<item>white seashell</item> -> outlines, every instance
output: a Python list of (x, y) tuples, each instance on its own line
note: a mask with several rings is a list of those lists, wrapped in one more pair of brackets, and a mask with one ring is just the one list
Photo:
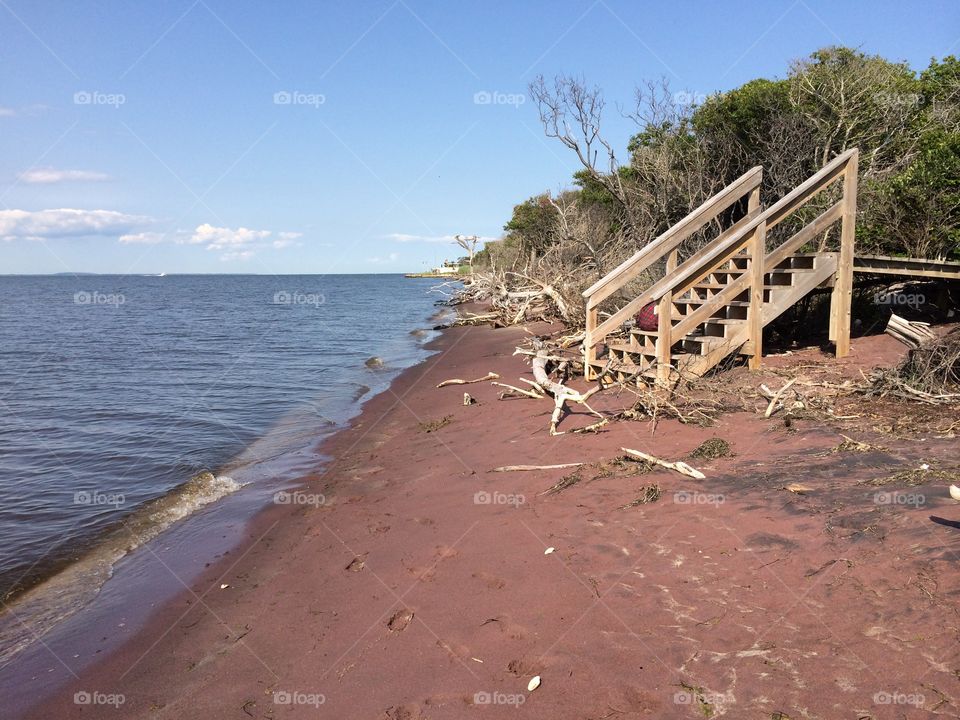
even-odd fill
[(949, 490), (951, 498), (959, 502), (960, 502), (960, 487), (955, 485), (951, 485)]
[(227, 584), (221, 584), (220, 587), (221, 590), (228, 588), (230, 586)]
[(920, 465), (919, 469), (925, 471), (930, 469), (930, 466), (927, 464), (925, 463)]
[(538, 688), (541, 682), (540, 675), (533, 677), (529, 682), (527, 688), (528, 692), (532, 692)]
[(555, 550), (555, 548), (551, 546), (552, 547), (548, 547), (544, 552), (544, 555), (547, 555), (553, 553)]

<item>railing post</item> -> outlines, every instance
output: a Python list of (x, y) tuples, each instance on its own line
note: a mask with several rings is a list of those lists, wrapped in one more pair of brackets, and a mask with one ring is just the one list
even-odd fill
[(666, 265), (666, 275), (668, 276), (674, 272), (678, 264), (678, 249), (675, 249), (670, 252), (667, 258)]
[(584, 377), (589, 381), (595, 379), (595, 372), (591, 363), (596, 361), (596, 355), (597, 351), (595, 342), (593, 335), (598, 323), (598, 309), (595, 307), (591, 307), (592, 298), (588, 298), (587, 303), (584, 344)]
[(663, 391), (669, 387), (671, 364), (671, 349), (673, 344), (672, 331), (672, 292), (668, 291), (660, 300), (658, 304), (658, 332), (655, 349), (657, 363), (656, 368), (656, 378), (657, 384)]
[(831, 297), (830, 322), (830, 338), (835, 344), (835, 355), (839, 358), (847, 356), (850, 348), (850, 334), (853, 268), (858, 181), (858, 152), (854, 152), (846, 164), (843, 175), (843, 207), (841, 219), (841, 230), (840, 249), (834, 285)]
[(749, 291), (749, 304), (747, 321), (748, 331), (748, 340), (751, 344), (751, 353), (749, 361), (749, 369), (755, 370), (760, 368), (762, 355), (764, 274), (766, 222), (762, 221), (756, 228), (748, 246), (751, 257), (749, 267), (750, 280)]

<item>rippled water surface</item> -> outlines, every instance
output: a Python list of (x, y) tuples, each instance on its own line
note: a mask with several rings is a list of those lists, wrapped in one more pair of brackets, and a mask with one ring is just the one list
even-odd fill
[[(245, 467), (313, 442), (352, 415), (365, 395), (384, 386), (398, 370), (426, 357), (421, 329), (430, 326), (436, 297), (428, 292), (432, 281), (382, 275), (350, 276), (98, 276), (0, 277), (0, 538), (0, 598), (70, 565), (129, 524), (141, 528), (153, 515), (171, 518), (234, 487), (221, 478), (243, 476)], [(383, 369), (368, 369), (364, 361), (374, 355), (384, 358)], [(208, 483), (190, 479), (205, 471), (217, 473)]]

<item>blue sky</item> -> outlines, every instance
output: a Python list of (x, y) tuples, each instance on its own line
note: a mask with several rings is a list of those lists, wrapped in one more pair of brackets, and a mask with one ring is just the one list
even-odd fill
[(458, 253), (448, 239), (456, 232), (497, 238), (514, 205), (533, 194), (566, 185), (576, 161), (560, 144), (544, 137), (526, 87), (537, 74), (577, 73), (606, 92), (609, 134), (622, 148), (634, 128), (617, 113), (616, 103), (630, 103), (636, 84), (666, 76), (675, 91), (699, 95), (729, 89), (756, 77), (783, 76), (790, 62), (824, 45), (844, 44), (923, 68), (931, 58), (960, 53), (960, 2), (850, 2), (795, 0), (732, 3), (584, 1), (527, 2), (391, 0), (346, 3), (286, 1), (171, 0), (167, 2), (0, 0), (0, 273), (95, 272), (137, 273), (212, 272), (294, 273), (389, 272), (417, 270)]

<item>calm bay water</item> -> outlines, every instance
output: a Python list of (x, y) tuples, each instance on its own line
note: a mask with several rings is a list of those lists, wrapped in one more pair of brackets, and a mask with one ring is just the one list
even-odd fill
[[(257, 477), (250, 469), (268, 458), (312, 444), (355, 413), (362, 398), (385, 386), (399, 370), (427, 357), (422, 329), (430, 326), (437, 296), (428, 293), (432, 281), (382, 275), (343, 276), (106, 276), (0, 277), (0, 538), (0, 597), (37, 582), (95, 551), (99, 543), (137, 516), (137, 533), (158, 519), (173, 520)], [(366, 368), (364, 361), (375, 355), (384, 359), (383, 369)], [(113, 557), (98, 572), (108, 572)]]

